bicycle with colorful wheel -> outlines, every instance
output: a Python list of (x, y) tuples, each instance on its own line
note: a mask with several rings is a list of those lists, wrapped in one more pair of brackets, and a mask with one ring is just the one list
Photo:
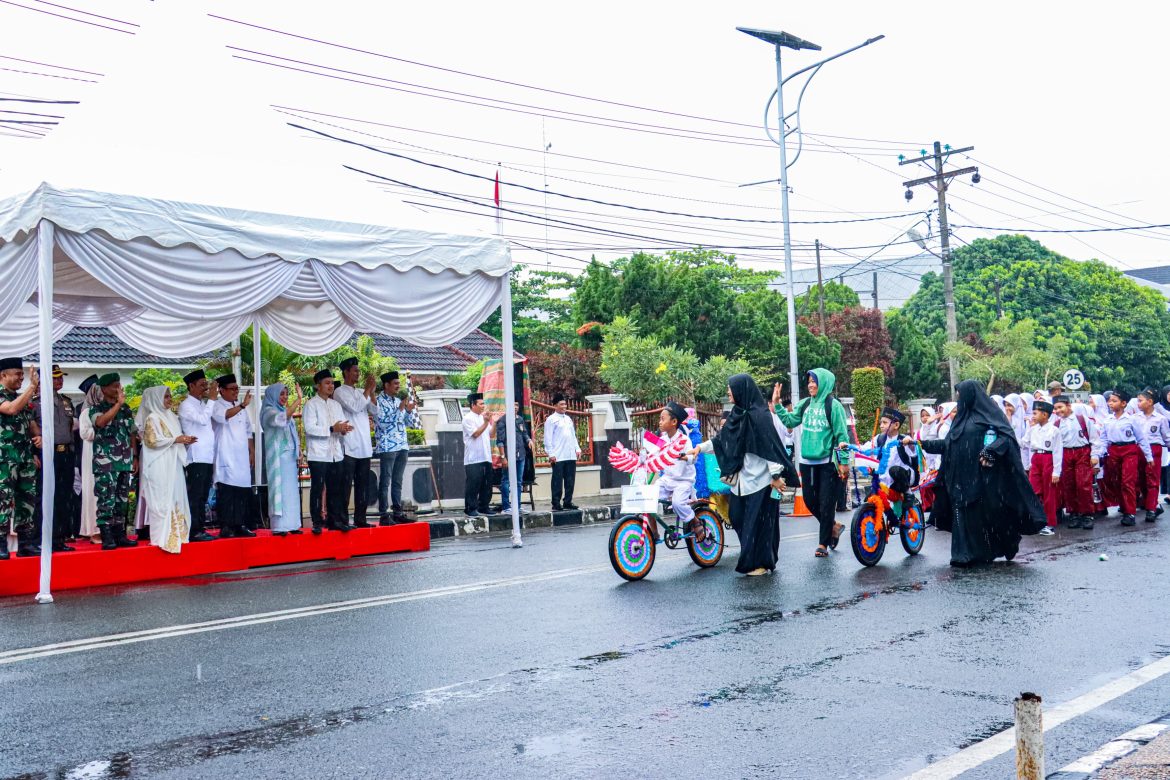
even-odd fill
[[(718, 565), (723, 553), (725, 520), (707, 499), (694, 499), (687, 504), (695, 510), (695, 518), (684, 526), (674, 518), (668, 519), (666, 514), (671, 502), (658, 497), (658, 485), (654, 483), (652, 473), (660, 470), (664, 463), (667, 467), (682, 454), (665, 450), (650, 457), (632, 452), (619, 443), (610, 450), (610, 463), (617, 469), (632, 475), (631, 484), (623, 488), (622, 513), (610, 533), (608, 549), (611, 564), (619, 576), (630, 581), (643, 579), (649, 574), (655, 562), (657, 545), (661, 543), (670, 549), (676, 549), (684, 543), (693, 562), (704, 569)], [(660, 526), (663, 534), (658, 536)]]
[(917, 555), (922, 549), (926, 533), (925, 516), (916, 494), (919, 488), (911, 488), (904, 492), (897, 491), (885, 484), (879, 484), (878, 490), (866, 498), (855, 511), (850, 530), (850, 538), (854, 555), (860, 563), (867, 567), (875, 566), (882, 559), (890, 534), (896, 534), (899, 538), (903, 548), (908, 555)]

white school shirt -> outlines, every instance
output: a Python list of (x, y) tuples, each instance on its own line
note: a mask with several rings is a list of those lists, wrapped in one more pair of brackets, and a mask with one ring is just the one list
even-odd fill
[(568, 415), (559, 413), (554, 413), (547, 418), (544, 425), (544, 445), (547, 455), (558, 462), (576, 460), (580, 453), (580, 447), (577, 440), (575, 425)]
[(473, 436), (474, 432), (484, 425), (485, 419), (483, 415), (468, 411), (462, 421), (462, 427), (464, 450), (464, 466), (492, 461), (491, 446), (492, 426), (488, 425), (478, 437)]
[(343, 455), (353, 458), (371, 458), (373, 453), (370, 420), (370, 413), (377, 414), (376, 405), (368, 400), (361, 388), (343, 384), (335, 388), (333, 401), (340, 405), (344, 412), (346, 420), (353, 426), (352, 430), (343, 436)]
[(302, 414), (302, 422), (304, 427), (306, 443), (306, 460), (313, 462), (337, 462), (343, 460), (342, 434), (333, 431), (332, 427), (335, 423), (348, 420), (341, 405), (331, 398), (327, 400), (318, 395), (314, 395), (305, 404)]
[[(1065, 449), (1078, 448), (1088, 445), (1092, 456), (1100, 458), (1104, 453), (1104, 447), (1095, 421), (1089, 415), (1080, 415), (1075, 412), (1067, 418), (1053, 417), (1052, 421), (1061, 433), (1062, 443)], [(1084, 420), (1085, 428), (1089, 434), (1087, 438), (1081, 426), (1081, 420)]]
[(1139, 411), (1134, 418), (1144, 427), (1148, 443), (1152, 445), (1170, 446), (1170, 419), (1154, 411), (1148, 416)]
[(1141, 421), (1132, 415), (1123, 412), (1120, 418), (1111, 413), (1105, 419), (1102, 425), (1102, 437), (1108, 445), (1137, 444), (1148, 462), (1152, 459), (1152, 452), (1149, 445), (1147, 426), (1141, 424)]
[(225, 413), (235, 405), (220, 397), (212, 405), (212, 422), (215, 432), (215, 481), (238, 487), (253, 487), (253, 475), (249, 457), (249, 443), (252, 439), (253, 429), (248, 411), (245, 407), (228, 420)]
[(187, 463), (213, 464), (215, 460), (215, 432), (212, 423), (213, 404), (188, 395), (181, 403), (178, 412), (183, 434), (197, 437), (197, 442), (187, 446)]
[[(693, 461), (689, 459), (684, 455), (664, 471), (659, 483), (667, 483), (671, 485), (688, 484), (693, 484), (696, 476), (696, 468)], [(681, 437), (687, 441), (687, 450), (692, 449), (689, 445), (689, 437), (683, 430), (678, 429), (673, 436), (668, 439), (664, 449), (669, 449), (671, 443), (675, 442)], [(660, 431), (660, 436), (665, 439), (665, 435)]]
[(1026, 438), (1030, 451), (1034, 455), (1040, 452), (1048, 452), (1052, 454), (1054, 476), (1060, 476), (1062, 471), (1063, 449), (1063, 436), (1051, 419), (1043, 425), (1031, 425), (1026, 434)]

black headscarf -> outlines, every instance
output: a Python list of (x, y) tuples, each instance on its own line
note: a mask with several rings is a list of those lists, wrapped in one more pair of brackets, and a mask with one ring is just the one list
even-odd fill
[(981, 440), (989, 428), (994, 429), (998, 436), (1005, 436), (1014, 439), (1015, 435), (1010, 423), (1003, 411), (986, 393), (981, 383), (975, 380), (965, 380), (957, 386), (957, 400), (956, 415), (947, 436), (948, 442), (953, 442), (971, 431), (977, 431)]
[(725, 423), (713, 441), (714, 450), (721, 474), (729, 476), (738, 473), (742, 468), (745, 454), (751, 453), (767, 461), (782, 463), (785, 479), (791, 481), (795, 471), (776, 430), (772, 419), (773, 415), (754, 380), (748, 374), (735, 374), (728, 382), (735, 405), (729, 414)]

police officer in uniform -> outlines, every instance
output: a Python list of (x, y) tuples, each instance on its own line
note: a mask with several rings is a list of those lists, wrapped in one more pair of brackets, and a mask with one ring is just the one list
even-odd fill
[(30, 385), (22, 392), (18, 392), (24, 381), (24, 373), (21, 358), (12, 357), (0, 359), (0, 560), (7, 560), (9, 556), (7, 538), (10, 531), (15, 530), (19, 539), (18, 557), (40, 555), (40, 546), (36, 543), (34, 521), (34, 505), (36, 501), (36, 479), (35, 452), (41, 445), (40, 431), (30, 408), (30, 401), (39, 391), (39, 375), (32, 371)]
[(103, 550), (137, 546), (137, 540), (127, 539), (126, 525), (132, 476), (137, 470), (136, 425), (133, 414), (127, 404), (118, 373), (109, 373), (99, 377), (98, 384), (102, 392), (102, 401), (90, 408), (89, 414), (94, 426), (93, 457), (94, 485), (97, 502), (97, 523), (101, 533)]

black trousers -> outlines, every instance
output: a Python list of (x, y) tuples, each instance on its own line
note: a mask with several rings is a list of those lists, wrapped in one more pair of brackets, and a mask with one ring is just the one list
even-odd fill
[(490, 503), (492, 492), (492, 468), (490, 462), (464, 464), (465, 476), (465, 512), (469, 513), (475, 511), (487, 514), (490, 510)]
[[(310, 488), (309, 507), (313, 528), (321, 528), (327, 525), (334, 528), (348, 525), (345, 509), (347, 495), (344, 490), (344, 462), (331, 462), (309, 461), (310, 477)], [(322, 490), (325, 494), (323, 508), (322, 501)]]
[(244, 527), (248, 521), (249, 510), (252, 505), (252, 488), (221, 483), (216, 483), (217, 496), (216, 501), (217, 515), (220, 525), (221, 531), (228, 530), (235, 531)]
[(191, 463), (186, 466), (186, 486), (191, 516), (190, 536), (194, 536), (205, 531), (207, 523), (207, 505), (213, 478), (214, 465), (205, 463)]
[(576, 468), (577, 464), (576, 460), (560, 460), (552, 465), (552, 505), (554, 509), (561, 508), (565, 505), (572, 503), (575, 483)]
[(73, 489), (75, 452), (71, 449), (65, 452), (54, 452), (54, 459), (55, 481), (53, 532), (53, 542), (63, 544), (67, 537), (74, 535), (73, 526), (75, 496)]
[(343, 514), (347, 506), (349, 497), (352, 492), (354, 505), (353, 518), (354, 526), (362, 526), (366, 524), (366, 519), (369, 493), (370, 471), (370, 458), (355, 458), (346, 455), (342, 463), (343, 471)]
[(839, 496), (844, 486), (837, 473), (836, 464), (830, 463), (812, 465), (801, 463), (799, 468), (804, 501), (819, 523), (819, 544), (827, 546), (832, 542), (832, 533), (836, 519), (836, 509)]

